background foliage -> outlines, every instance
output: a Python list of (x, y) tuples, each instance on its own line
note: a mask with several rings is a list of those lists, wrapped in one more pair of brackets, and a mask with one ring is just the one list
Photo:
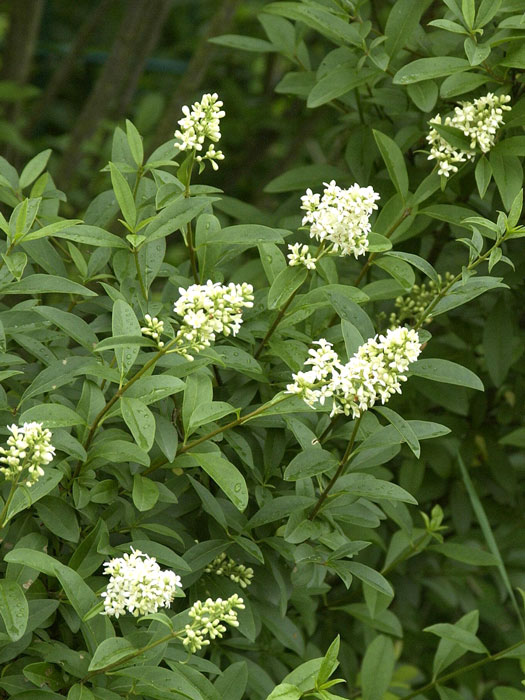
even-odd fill
[[(58, 456), (39, 483), (16, 494), (1, 536), (0, 696), (24, 698), (206, 698), (296, 700), (301, 697), (480, 699), (519, 700), (525, 650), (521, 589), (525, 589), (523, 517), (523, 273), (520, 191), (523, 187), (525, 30), (522, 0), (443, 0), (255, 2), (110, 1), (69, 3), (19, 0), (2, 9), (3, 38), (0, 197), (6, 222), (0, 273), (1, 425), (41, 419), (51, 429)], [(345, 450), (354, 425), (290, 398), (249, 421), (238, 419), (273, 399), (301, 366), (312, 340), (326, 336), (343, 354), (386, 327), (397, 297), (415, 294), (434, 272), (460, 276), (435, 309), (421, 362), (390, 407), (398, 417), (367, 411), (350, 471), (315, 518), (308, 517)], [(235, 583), (204, 570), (222, 550), (255, 571), (238, 629), (189, 661), (179, 644), (162, 644), (115, 673), (105, 672), (123, 638), (137, 650), (167, 634), (160, 620), (88, 618), (105, 581), (102, 562), (133, 545), (182, 575), (186, 598), (174, 601), (169, 617), (181, 614), (195, 599), (242, 593)], [(179, 289), (194, 282), (182, 233), (194, 221), (200, 279), (253, 283), (257, 299), (237, 338), (223, 338), (191, 363), (176, 355), (162, 356), (120, 399), (119, 390), (155, 355), (155, 348), (133, 344), (147, 311), (168, 321)], [(286, 268), (284, 241), (309, 240), (300, 227), (299, 195), (333, 178), (341, 185), (371, 185), (382, 195), (373, 231), (382, 236), (367, 261), (329, 257), (307, 280)], [(425, 151), (429, 119), (490, 91), (511, 95), (511, 107), (495, 147), (442, 183)], [(183, 197), (184, 173), (162, 162), (177, 158), (171, 139), (182, 105), (215, 90), (225, 102), (222, 168), (194, 178), (190, 198)], [(130, 238), (118, 219), (131, 220), (135, 210), (139, 221), (153, 217), (145, 231), (151, 242)], [(292, 292), (297, 292), (268, 343), (258, 346)], [(144, 138), (145, 159), (137, 158), (141, 141), (123, 118), (130, 118)], [(327, 688), (338, 654), (340, 684)], [(99, 648), (108, 638), (115, 646), (106, 657)], [(136, 277), (139, 267), (147, 290), (147, 300)], [(136, 195), (131, 206), (122, 179)]]

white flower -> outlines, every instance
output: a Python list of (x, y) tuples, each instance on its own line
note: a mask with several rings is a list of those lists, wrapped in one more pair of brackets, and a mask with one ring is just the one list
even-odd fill
[[(471, 102), (463, 102), (460, 107), (456, 105), (453, 116), (448, 116), (443, 120), (439, 114), (429, 121), (431, 128), (426, 138), (431, 147), (428, 159), (436, 159), (438, 164), (438, 173), (446, 177), (458, 171), (458, 164), (474, 159), (476, 146), (485, 154), (494, 146), (497, 130), (504, 122), (504, 111), (512, 108), (506, 104), (511, 100), (509, 95), (496, 96), (492, 92)], [(460, 129), (470, 140), (470, 150), (455, 149), (431, 124), (445, 125)]]
[(0, 447), (0, 463), (5, 463), (6, 467), (0, 467), (0, 472), (2, 472), (7, 480), (15, 481), (26, 468), (28, 474), (24, 477), (26, 486), (31, 487), (44, 473), (42, 466), (49, 464), (55, 456), (55, 449), (51, 443), (52, 434), (48, 429), (44, 429), (42, 423), (36, 422), (29, 422), (20, 427), (14, 424), (7, 427), (11, 434), (7, 441), (8, 449)]
[(237, 613), (234, 608), (245, 609), (243, 599), (236, 594), (225, 600), (219, 598), (215, 600), (208, 598), (205, 602), (197, 601), (190, 609), (188, 614), (193, 620), (193, 624), (185, 626), (183, 644), (192, 653), (211, 643), (209, 639), (221, 638), (227, 629), (223, 622), (235, 627), (239, 625), (237, 618)]
[(220, 125), (220, 119), (224, 117), (226, 113), (222, 110), (223, 102), (218, 99), (217, 93), (209, 94), (203, 94), (200, 102), (195, 102), (191, 108), (185, 105), (182, 109), (184, 117), (177, 122), (181, 128), (175, 131), (176, 147), (181, 151), (194, 151), (199, 152), (203, 150), (206, 138), (213, 143), (208, 146), (204, 155), (198, 154), (195, 159), (199, 162), (209, 160), (216, 171), (219, 167), (215, 161), (224, 159), (223, 151), (216, 151), (213, 144), (218, 142), (221, 138)]
[(421, 345), (416, 331), (401, 327), (386, 331), (385, 335), (375, 336), (362, 345), (346, 364), (342, 364), (330, 343), (323, 339), (316, 342), (321, 350), (309, 349), (309, 357), (305, 363), (313, 366), (311, 370), (293, 375), (294, 382), (286, 387), (287, 392), (297, 394), (309, 405), (313, 407), (318, 401), (322, 406), (327, 398), (333, 398), (331, 415), (342, 413), (357, 417), (370, 408), (380, 399), (383, 404), (395, 393), (401, 393), (401, 383), (407, 379), (406, 372), (410, 364), (416, 360), (421, 351)]
[(164, 330), (164, 322), (160, 320), (156, 317), (151, 318), (150, 314), (145, 314), (145, 317), (144, 317), (146, 325), (140, 329), (143, 334), (150, 337), (157, 342), (158, 349), (164, 347), (164, 342), (160, 340), (160, 336), (161, 336)]
[(105, 615), (118, 617), (128, 611), (135, 617), (157, 612), (158, 608), (169, 608), (175, 594), (177, 587), (181, 587), (181, 578), (172, 571), (161, 569), (154, 558), (132, 548), (132, 554), (125, 553), (122, 558), (115, 558), (104, 564), (104, 574), (111, 576), (105, 592), (101, 594), (104, 599)]
[(329, 183), (324, 183), (325, 187), (323, 195), (313, 193), (309, 188), (301, 198), (302, 202), (301, 208), (307, 212), (302, 221), (303, 225), (310, 224), (310, 236), (320, 241), (327, 241), (340, 256), (352, 255), (356, 258), (368, 251), (368, 234), (371, 229), (369, 219), (372, 213), (378, 206), (374, 203), (380, 196), (370, 187), (360, 187), (357, 183), (347, 189), (341, 189), (333, 180)]
[(235, 560), (227, 556), (224, 552), (219, 555), (209, 564), (205, 568), (205, 573), (214, 573), (220, 576), (225, 576), (234, 582), (239, 584), (243, 589), (251, 584), (254, 573), (252, 567), (247, 567), (242, 564), (238, 564)]
[(242, 322), (242, 307), (253, 307), (253, 287), (248, 283), (223, 285), (209, 281), (204, 285), (193, 284), (187, 289), (179, 288), (180, 298), (174, 303), (174, 311), (183, 318), (176, 337), (176, 345), (179, 353), (192, 360), (191, 353), (198, 352), (211, 344), (215, 339), (217, 333), (237, 335)]
[(309, 247), (306, 245), (302, 245), (299, 243), (294, 244), (289, 244), (288, 247), (290, 251), (287, 255), (289, 261), (289, 265), (292, 266), (304, 265), (307, 269), (312, 270), (316, 268), (317, 259), (312, 256), (309, 251)]

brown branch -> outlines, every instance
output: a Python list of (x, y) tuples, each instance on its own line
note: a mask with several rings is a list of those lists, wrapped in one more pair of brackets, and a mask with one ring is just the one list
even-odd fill
[[(140, 47), (146, 42), (149, 52), (153, 47), (153, 40), (157, 41), (160, 29), (154, 26), (153, 18), (157, 15), (161, 15), (165, 21), (171, 0), (127, 0), (126, 9), (109, 55), (87, 100), (77, 120), (71, 133), (68, 146), (64, 152), (58, 177), (59, 183), (67, 182), (76, 170), (82, 154), (82, 144), (93, 135), (104, 118), (115, 113), (124, 95), (129, 101), (131, 93), (129, 89), (130, 85), (135, 89), (138, 80), (142, 74), (147, 56)], [(149, 33), (153, 33), (153, 37), (146, 36), (145, 29)]]
[(34, 106), (32, 116), (25, 130), (26, 134), (32, 132), (42, 118), (50, 104), (68, 80), (92, 33), (102, 20), (113, 0), (100, 0), (99, 4), (88, 14), (76, 34), (68, 54), (61, 60), (46, 86), (44, 91)]

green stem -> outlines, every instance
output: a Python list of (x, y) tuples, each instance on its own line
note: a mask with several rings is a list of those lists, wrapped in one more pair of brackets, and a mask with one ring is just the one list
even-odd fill
[[(197, 285), (200, 281), (193, 239), (193, 231), (191, 221), (187, 223), (186, 238), (190, 259), (190, 263), (194, 280)], [(190, 198), (190, 192), (191, 178), (194, 165), (195, 151), (193, 151), (191, 161), (188, 169), (187, 180), (185, 185), (184, 198)]]
[(3, 508), (0, 514), (0, 532), (4, 526), (5, 521), (7, 516), (9, 507), (16, 491), (18, 484), (18, 479), (12, 482), (10, 491)]
[[(428, 317), (441, 299), (445, 296), (452, 286), (462, 278), (462, 272), (460, 272), (447, 284), (440, 290), (436, 296), (423, 311), (419, 317), (414, 327), (414, 330), (418, 330)], [(476, 260), (469, 264), (466, 268), (469, 271), (474, 269), (491, 255), (492, 251), (501, 246), (502, 243), (507, 239), (508, 232), (482, 255), (479, 256)]]
[(285, 314), (288, 308), (292, 302), (298, 292), (300, 288), (299, 286), (290, 296), (282, 307), (274, 321), (270, 327), (266, 334), (261, 341), (253, 357), (257, 360), (260, 355), (266, 344), (273, 334), (277, 328)]
[(456, 670), (435, 679), (431, 682), (414, 691), (408, 695), (404, 696), (403, 700), (410, 700), (435, 688), (436, 685), (443, 684), (452, 679), (463, 674), (497, 660), (503, 657), (512, 651), (524, 645), (524, 641), (520, 641), (498, 652), (473, 663), (462, 667)]
[[(177, 451), (177, 456), (185, 453), (202, 443), (228, 430), (236, 427), (259, 415), (269, 408), (287, 399), (290, 395), (285, 395), (277, 400), (273, 399), (247, 414), (232, 421), (224, 426), (220, 426), (207, 434), (191, 442), (181, 446)], [(152, 465), (141, 474), (147, 475), (167, 463), (167, 459)]]
[[(366, 262), (354, 283), (354, 287), (358, 287), (371, 265), (373, 261), (377, 255), (377, 253), (372, 252), (369, 256)], [(403, 221), (411, 214), (411, 208), (406, 208), (385, 235), (386, 238), (390, 238)]]
[(316, 516), (336, 482), (343, 473), (352, 452), (362, 417), (361, 415), (355, 422), (351, 436), (345, 452), (340, 462), (334, 475), (324, 490), (320, 495), (313, 509), (307, 518), (312, 521)]
[[(111, 408), (126, 391), (152, 367), (156, 364), (156, 363), (170, 348), (177, 341), (174, 339), (162, 348), (130, 379), (123, 385), (117, 391), (99, 412), (93, 421), (83, 446), (87, 451), (92, 441), (96, 431), (100, 423)], [(73, 479), (78, 477), (83, 462), (79, 461), (74, 472)]]

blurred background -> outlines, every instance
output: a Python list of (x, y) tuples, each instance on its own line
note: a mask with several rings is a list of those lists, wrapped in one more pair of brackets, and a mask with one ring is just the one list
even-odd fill
[(68, 192), (68, 204), (64, 206), (64, 216), (80, 213), (92, 197), (107, 186), (106, 175), (93, 176), (110, 160), (113, 127), (130, 117), (145, 138), (146, 152), (172, 137), (184, 104), (189, 104), (206, 92), (219, 92), (228, 116), (223, 122), (222, 148), (227, 156), (218, 173), (207, 172), (206, 180), (231, 195), (258, 206), (266, 204), (263, 185), (292, 166), (325, 158), (314, 134), (330, 133), (326, 110), (306, 110), (305, 101), (273, 91), (290, 64), (278, 54), (241, 51), (208, 42), (211, 37), (227, 33), (265, 37), (255, 15), (268, 0), (5, 0), (0, 3), (0, 153), (18, 168), (36, 153), (50, 146), (54, 152), (50, 168), (58, 187)]

